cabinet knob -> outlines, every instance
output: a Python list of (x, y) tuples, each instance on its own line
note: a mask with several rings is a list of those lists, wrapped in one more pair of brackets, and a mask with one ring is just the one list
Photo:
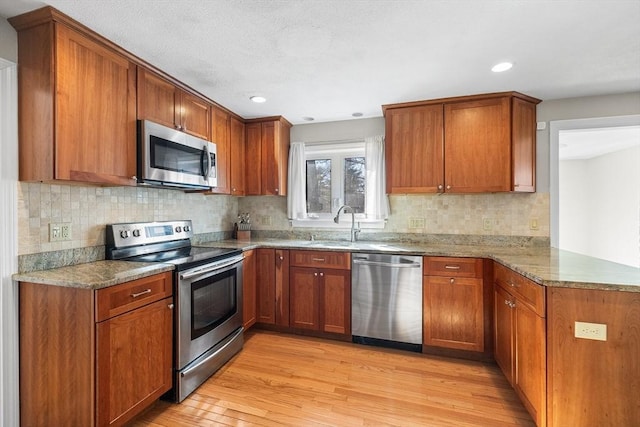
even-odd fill
[(280, 256), (279, 259), (282, 260), (283, 260), (283, 256)]
[(314, 276), (318, 276), (318, 275), (317, 271), (315, 274), (314, 272)]
[(136, 180), (137, 182), (137, 175), (136, 177), (135, 175), (131, 177), (132, 180)]
[(168, 304), (168, 308), (171, 309), (175, 308), (174, 307), (174, 304), (172, 303), (170, 304)]
[(324, 275), (324, 273), (321, 272), (320, 275), (322, 278)]
[(443, 189), (443, 185), (441, 184), (437, 186), (438, 190), (442, 190)]
[(279, 191), (279, 189), (277, 188), (275, 188), (275, 193), (278, 193)]
[(450, 184), (449, 186), (448, 184), (446, 187), (447, 190), (450, 190), (451, 188)]
[(453, 284), (454, 284), (455, 280), (454, 278), (450, 278), (450, 283)]

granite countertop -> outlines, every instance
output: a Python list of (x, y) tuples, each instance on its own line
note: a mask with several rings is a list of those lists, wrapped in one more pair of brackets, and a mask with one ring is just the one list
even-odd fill
[(508, 247), (477, 245), (420, 244), (396, 242), (378, 242), (362, 241), (353, 243), (346, 241), (319, 241), (259, 239), (247, 241), (230, 240), (201, 243), (196, 246), (225, 247), (246, 250), (261, 247), (346, 251), (355, 252), (359, 251), (389, 253), (399, 253), (428, 256), (479, 257), (492, 259), (503, 265), (544, 286), (640, 292), (640, 269), (570, 252), (547, 247)]
[(19, 273), (12, 276), (12, 280), (27, 282), (96, 290), (160, 273), (173, 270), (174, 266), (169, 264), (105, 260), (100, 261), (26, 273)]

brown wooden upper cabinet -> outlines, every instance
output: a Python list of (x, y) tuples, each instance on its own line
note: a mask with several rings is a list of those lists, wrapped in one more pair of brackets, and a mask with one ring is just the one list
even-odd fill
[(146, 119), (190, 134), (206, 140), (210, 140), (211, 134), (211, 104), (205, 100), (184, 90), (155, 73), (143, 67), (138, 67), (138, 96), (137, 100), (138, 110), (138, 119)]
[(245, 147), (246, 143), (245, 138), (245, 126), (244, 122), (232, 116), (230, 120), (230, 140), (231, 144), (230, 161), (230, 165), (231, 169), (230, 174), (230, 183), (231, 195), (238, 196), (243, 196), (246, 194), (245, 185), (245, 161), (246, 151)]
[(18, 79), (20, 148), (19, 153), (19, 178), (24, 181), (70, 181), (117, 185), (135, 185), (136, 165), (136, 67), (116, 46), (50, 7), (47, 7), (8, 19), (18, 33), (18, 51), (19, 73)]
[(386, 151), (387, 193), (436, 193), (531, 192), (535, 192), (535, 158), (536, 106), (540, 100), (515, 92), (500, 93), (387, 105), (383, 106), (386, 119)]
[(287, 179), (288, 157), (291, 124), (281, 116), (247, 120), (246, 124), (246, 160), (245, 164), (246, 176), (245, 186), (247, 195), (274, 195), (287, 196)]
[(217, 186), (211, 190), (211, 193), (220, 194), (229, 194), (237, 196), (241, 196), (245, 195), (245, 178), (244, 174), (245, 152), (245, 138), (244, 123), (227, 111), (213, 105), (211, 117), (212, 141), (216, 144), (217, 156)]

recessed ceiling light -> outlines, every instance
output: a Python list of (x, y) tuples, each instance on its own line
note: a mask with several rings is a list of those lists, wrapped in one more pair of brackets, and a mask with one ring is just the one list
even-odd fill
[(250, 100), (256, 103), (262, 103), (266, 102), (266, 98), (261, 96), (252, 96), (251, 95)]
[(494, 72), (503, 72), (508, 70), (512, 68), (513, 66), (514, 65), (510, 62), (501, 62), (503, 63), (499, 63), (493, 66), (491, 70)]
[(362, 117), (363, 115), (363, 113), (359, 112), (356, 112), (352, 113), (352, 116), (355, 117)]
[(315, 117), (305, 116), (301, 118), (305, 121), (312, 121), (316, 120), (313, 118)]

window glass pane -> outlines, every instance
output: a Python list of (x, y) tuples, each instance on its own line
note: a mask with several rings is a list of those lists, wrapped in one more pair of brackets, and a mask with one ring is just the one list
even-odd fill
[(364, 213), (365, 195), (365, 157), (350, 157), (345, 159), (344, 164), (344, 196), (345, 204), (352, 207), (356, 213)]
[(315, 160), (306, 160), (306, 200), (308, 213), (331, 213), (331, 160), (327, 159), (319, 159)]

